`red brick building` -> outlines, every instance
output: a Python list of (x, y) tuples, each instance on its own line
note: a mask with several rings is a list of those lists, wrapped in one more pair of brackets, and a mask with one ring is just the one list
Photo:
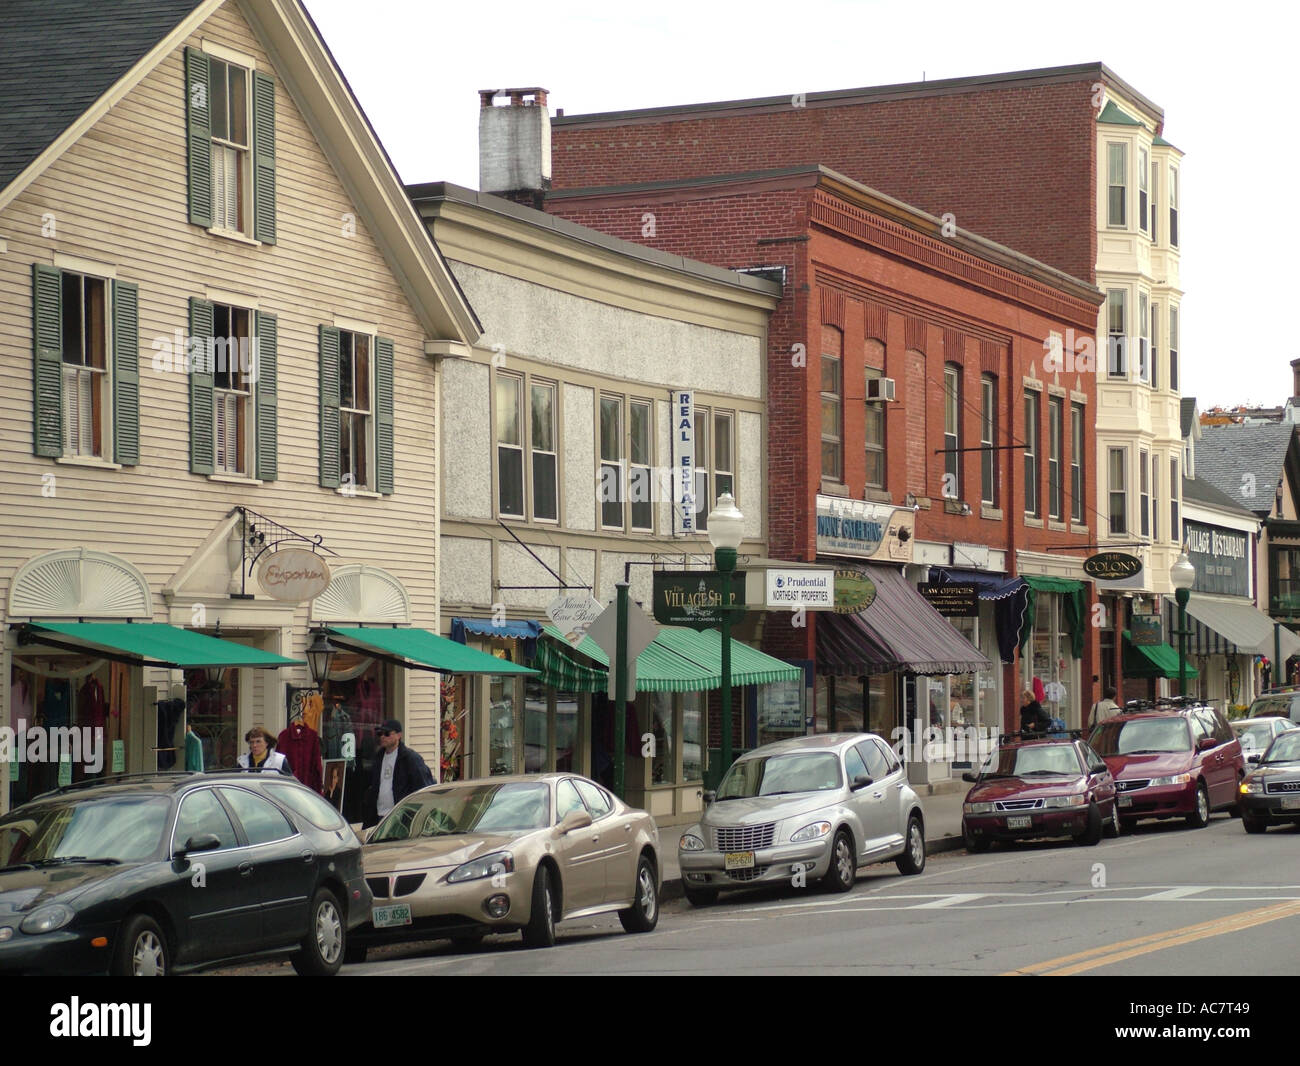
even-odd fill
[[(834, 513), (878, 519), (885, 537), (872, 561), (901, 562), (981, 583), (980, 619), (953, 620), (999, 668), (926, 690), (944, 722), (1004, 728), (1015, 723), (1018, 692), (1033, 675), (1062, 685), (1056, 709), (1075, 724), (1090, 704), (1097, 640), (1086, 620), (1079, 562), (1092, 538), (1095, 376), (1047, 371), (1049, 338), (1092, 334), (1101, 295), (1093, 286), (963, 230), (945, 234), (943, 222), (821, 166), (803, 165), (777, 170), (650, 181), (620, 188), (563, 188), (546, 194), (547, 211), (613, 235), (735, 269), (766, 270), (783, 279), (786, 296), (771, 319), (767, 385), (769, 417), (767, 471), (770, 550), (776, 558), (826, 562), (863, 553), (831, 549), (819, 530)], [(859, 679), (861, 668), (836, 669), (829, 634), (844, 617), (808, 613), (805, 626), (787, 625), (769, 611), (763, 647), (785, 658), (817, 663), (819, 714), (827, 713), (829, 724), (888, 732), (926, 705), (916, 677), (942, 674), (942, 660)], [(1036, 622), (1025, 628), (1025, 654), (1011, 656), (997, 613), (1009, 579), (1027, 575), (1035, 582)], [(877, 378), (893, 379), (895, 401), (868, 400), (888, 390)], [(983, 708), (970, 722), (970, 702)]]

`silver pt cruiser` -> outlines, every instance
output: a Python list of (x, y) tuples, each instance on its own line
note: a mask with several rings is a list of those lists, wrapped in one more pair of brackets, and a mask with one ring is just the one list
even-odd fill
[(831, 891), (846, 892), (853, 886), (859, 865), (894, 860), (902, 874), (920, 874), (925, 864), (924, 814), (919, 796), (908, 785), (904, 768), (886, 742), (872, 733), (806, 736), (765, 745), (746, 754), (731, 766), (700, 820), (680, 838), (679, 859), (687, 901), (699, 907), (714, 902), (721, 890), (784, 882), (798, 886), (820, 880)]

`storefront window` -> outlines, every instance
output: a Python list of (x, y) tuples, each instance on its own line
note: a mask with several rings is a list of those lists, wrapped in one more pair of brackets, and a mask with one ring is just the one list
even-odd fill
[(489, 695), (489, 774), (494, 775), (505, 775), (515, 773), (514, 682), (514, 676), (492, 675), (488, 677)]
[(239, 670), (227, 669), (219, 681), (211, 682), (200, 669), (187, 671), (185, 675), (186, 693), (186, 719), (194, 734), (198, 736), (202, 749), (204, 768), (223, 767), (234, 767), (240, 754), (246, 750), (239, 729)]
[(1037, 596), (1034, 626), (1029, 655), (1022, 655), (1023, 680), (1026, 688), (1033, 688), (1034, 679), (1041, 681), (1046, 698), (1040, 702), (1051, 716), (1062, 718), (1070, 728), (1079, 728), (1079, 716), (1075, 698), (1078, 685), (1078, 663), (1071, 655), (1070, 634), (1064, 630), (1064, 605), (1060, 594), (1039, 592)]
[(343, 815), (350, 823), (363, 821), (365, 799), (378, 746), (377, 730), (382, 722), (394, 716), (390, 708), (391, 694), (390, 669), (381, 662), (358, 654), (340, 652), (334, 660), (323, 693), (323, 706), (320, 733), (323, 759), (346, 759)]
[(548, 764), (548, 727), (547, 718), (548, 696), (547, 689), (535, 679), (525, 681), (524, 712), (524, 773), (544, 773)]
[[(651, 783), (657, 785), (675, 783), (675, 757), (673, 721), (672, 693), (656, 692), (651, 694), (648, 709), (649, 719), (647, 730), (653, 738)], [(643, 736), (643, 751), (645, 741)]]
[(773, 683), (759, 686), (757, 690), (757, 746), (794, 736), (801, 735), (805, 732), (803, 702), (804, 684), (801, 678), (793, 681)]
[(703, 780), (702, 754), (703, 746), (702, 727), (703, 723), (702, 704), (702, 695), (698, 693), (686, 693), (681, 696), (682, 718), (683, 782)]
[(573, 772), (575, 767), (575, 757), (578, 744), (579, 694), (570, 692), (556, 692), (553, 697), (556, 715), (555, 768), (556, 772)]
[(468, 689), (466, 677), (461, 676), (442, 676), (440, 685), (441, 703), (441, 770), (438, 781), (453, 781), (472, 776), (467, 765), (467, 753), (470, 748), (468, 735), (471, 718), (467, 713), (465, 696)]

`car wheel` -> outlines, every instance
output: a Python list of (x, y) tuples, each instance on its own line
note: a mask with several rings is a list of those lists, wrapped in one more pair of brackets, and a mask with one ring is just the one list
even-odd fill
[(926, 846), (922, 826), (919, 818), (914, 814), (909, 817), (906, 834), (906, 850), (896, 861), (897, 868), (903, 875), (918, 875), (924, 870), (926, 861)]
[(359, 943), (349, 938), (346, 944), (343, 956), (345, 964), (360, 964), (365, 962), (368, 954), (368, 945), (364, 943)]
[(1103, 833), (1102, 819), (1098, 808), (1094, 802), (1089, 806), (1087, 827), (1084, 831), (1074, 836), (1075, 842), (1086, 846), (1094, 846), (1100, 843)]
[(644, 854), (638, 861), (633, 905), (629, 908), (619, 911), (619, 919), (626, 932), (633, 933), (642, 933), (651, 931), (656, 927), (659, 915), (658, 899), (654, 866)]
[(1241, 816), (1243, 827), (1248, 834), (1260, 834), (1266, 832), (1268, 823), (1264, 820), (1250, 815), (1243, 812)]
[(523, 941), (528, 948), (542, 948), (555, 946), (556, 938), (556, 926), (554, 897), (549, 868), (544, 865), (539, 867), (534, 881), (530, 921), (523, 931)]
[(302, 976), (334, 976), (342, 966), (346, 949), (346, 928), (337, 899), (330, 890), (322, 888), (316, 894), (311, 905), (309, 928), (300, 950), (291, 959), (294, 970)]
[(1210, 811), (1207, 791), (1203, 782), (1197, 785), (1194, 810), (1186, 816), (1186, 824), (1193, 828), (1204, 828), (1209, 822)]
[(967, 824), (963, 820), (962, 829), (964, 846), (969, 853), (975, 854), (984, 853), (990, 849), (992, 841), (987, 838), (976, 837), (970, 830)]
[(1118, 812), (1118, 804), (1113, 802), (1111, 817), (1105, 824), (1104, 829), (1104, 836), (1110, 839), (1118, 838), (1121, 834), (1121, 823)]
[(685, 897), (693, 907), (704, 907), (712, 905), (717, 901), (719, 893), (717, 889), (694, 889), (687, 887), (683, 889)]
[(840, 830), (836, 835), (832, 844), (830, 868), (821, 882), (831, 892), (846, 892), (852, 889), (856, 878), (856, 858), (850, 836), (846, 831)]
[(166, 976), (169, 963), (167, 942), (157, 922), (145, 914), (137, 914), (128, 919), (122, 928), (112, 969), (115, 976)]

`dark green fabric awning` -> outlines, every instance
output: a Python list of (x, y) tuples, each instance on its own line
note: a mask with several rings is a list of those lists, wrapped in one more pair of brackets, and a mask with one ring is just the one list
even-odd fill
[(295, 660), (230, 641), (162, 623), (32, 623), (26, 627), (18, 642), (46, 643), (68, 648), (73, 646), (90, 654), (105, 651), (139, 659), (142, 666), (172, 668), (240, 668), (273, 668), (304, 665), (303, 660)]
[(424, 629), (413, 628), (357, 627), (329, 627), (328, 632), (339, 637), (350, 649), (363, 653), (376, 652), (402, 660), (406, 665), (451, 674), (503, 675), (508, 674), (536, 674), (534, 670), (465, 646)]
[[(1179, 679), (1179, 659), (1177, 651), (1167, 643), (1148, 646), (1132, 644), (1130, 630), (1123, 630), (1123, 673), (1126, 678), (1149, 679), (1154, 678)], [(1191, 661), (1186, 662), (1186, 679), (1191, 680), (1198, 678), (1198, 671)]]
[(1077, 660), (1082, 658), (1085, 641), (1084, 608), (1085, 584), (1081, 581), (1057, 577), (1033, 575), (1021, 575), (1030, 588), (1021, 631), (1020, 648), (1024, 649), (1033, 631), (1036, 614), (1037, 598), (1040, 593), (1051, 593), (1063, 596), (1063, 626), (1070, 637), (1070, 648), (1072, 657)]

